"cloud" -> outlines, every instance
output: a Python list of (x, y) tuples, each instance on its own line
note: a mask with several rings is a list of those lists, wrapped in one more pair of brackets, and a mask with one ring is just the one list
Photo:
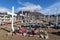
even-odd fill
[(12, 10), (2, 7), (0, 7), (0, 13), (4, 13)]
[(18, 1), (18, 4), (23, 5), (24, 5), (22, 2)]
[(43, 8), (39, 5), (36, 5), (32, 3), (26, 2), (25, 3), (19, 2), (20, 5), (23, 5), (23, 7), (21, 7), (17, 8), (18, 11), (22, 10), (27, 11), (32, 11), (41, 10)]
[[(12, 15), (12, 12), (11, 10), (3, 7), (0, 7), (0, 13), (7, 13), (11, 15)], [(14, 15), (16, 16), (16, 14), (13, 14)]]
[[(45, 9), (40, 11), (40, 12), (45, 14), (48, 15), (51, 14), (49, 15), (53, 14), (59, 14), (60, 12), (60, 3), (56, 3), (52, 5)], [(49, 11), (49, 14), (48, 13)]]

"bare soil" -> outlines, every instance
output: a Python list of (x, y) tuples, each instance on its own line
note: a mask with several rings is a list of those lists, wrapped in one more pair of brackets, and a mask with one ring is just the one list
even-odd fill
[(4, 25), (0, 26), (0, 40), (60, 40), (60, 34), (56, 32), (59, 32), (60, 30), (60, 29), (55, 29), (53, 28), (47, 29), (49, 37), (49, 39), (44, 39), (36, 37), (26, 37), (22, 36), (17, 33), (18, 34), (11, 36), (13, 35), (6, 35), (9, 33), (11, 26), (9, 23), (8, 25)]

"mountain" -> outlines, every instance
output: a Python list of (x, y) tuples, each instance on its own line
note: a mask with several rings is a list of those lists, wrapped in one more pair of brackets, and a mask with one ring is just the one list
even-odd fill
[[(29, 15), (29, 13), (33, 15), (40, 15), (44, 16), (45, 15), (39, 12), (37, 12), (33, 11), (35, 12), (27, 11), (23, 11), (23, 14), (28, 13)], [(17, 13), (15, 14), (19, 14), (18, 15), (22, 13), (22, 11), (20, 11)]]

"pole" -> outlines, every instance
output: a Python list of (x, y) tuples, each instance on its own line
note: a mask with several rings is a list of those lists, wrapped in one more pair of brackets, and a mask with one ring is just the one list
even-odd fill
[(48, 10), (48, 15), (49, 13), (48, 18), (48, 23), (50, 20), (50, 14)]
[(44, 14), (44, 19), (46, 22), (46, 16)]
[(5, 16), (5, 12), (4, 15), (4, 23), (6, 21)]
[(58, 18), (58, 14), (57, 16), (58, 12), (58, 7), (56, 10), (56, 25), (57, 27)]
[(12, 32), (14, 32), (13, 22), (13, 18), (14, 10), (14, 5), (12, 8), (12, 25), (11, 23)]
[(22, 24), (23, 22), (23, 9), (22, 11)]
[[(57, 16), (57, 23), (58, 21), (58, 14)], [(58, 7), (57, 9), (57, 14), (58, 12)]]

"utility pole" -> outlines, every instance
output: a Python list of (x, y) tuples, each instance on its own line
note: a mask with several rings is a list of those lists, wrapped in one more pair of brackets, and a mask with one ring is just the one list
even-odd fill
[(23, 22), (23, 9), (22, 11), (22, 24)]
[(48, 15), (49, 13), (48, 18), (48, 23), (50, 20), (50, 14), (48, 10)]
[(58, 19), (58, 8), (56, 8), (56, 25), (57, 27)]
[(6, 21), (5, 14), (4, 12), (4, 23)]

